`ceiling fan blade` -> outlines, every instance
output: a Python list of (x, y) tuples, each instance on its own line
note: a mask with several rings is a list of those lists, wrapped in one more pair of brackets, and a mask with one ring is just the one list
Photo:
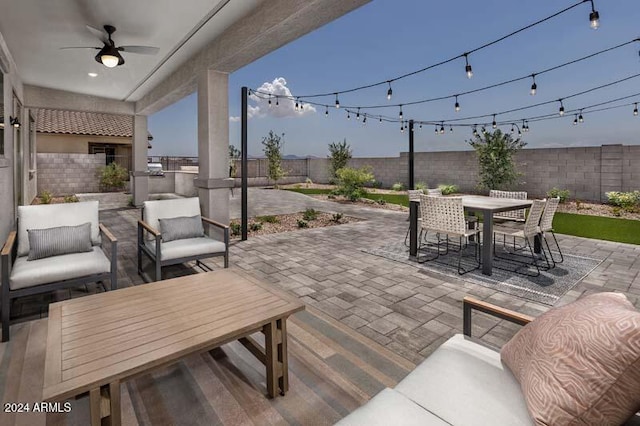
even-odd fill
[(60, 50), (73, 49), (86, 49), (99, 50), (103, 48), (99, 47), (95, 47), (83, 46), (78, 46), (76, 47), (63, 47), (59, 48)]
[(116, 49), (123, 52), (139, 54), (154, 55), (158, 53), (159, 49), (160, 48), (148, 46), (121, 46)]
[(105, 43), (107, 42), (108, 38), (106, 34), (103, 30), (98, 29), (89, 25), (86, 25), (87, 30), (100, 40)]

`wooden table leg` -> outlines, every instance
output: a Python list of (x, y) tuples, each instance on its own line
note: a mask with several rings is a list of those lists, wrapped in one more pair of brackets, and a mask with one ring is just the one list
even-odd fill
[(265, 350), (266, 360), (265, 364), (266, 368), (266, 378), (267, 390), (269, 397), (273, 398), (277, 396), (278, 374), (277, 375), (278, 365), (278, 353), (277, 330), (276, 320), (264, 325), (263, 329), (265, 337)]
[(89, 394), (90, 402), (90, 410), (91, 426), (101, 426), (101, 392), (100, 388), (95, 388), (90, 390)]
[(114, 382), (99, 388), (90, 389), (90, 408), (91, 426), (121, 426), (120, 393), (120, 386), (119, 382)]
[(121, 426), (121, 406), (120, 383), (117, 381), (109, 384), (110, 404), (110, 415), (109, 417), (111, 426)]
[(277, 327), (280, 332), (280, 341), (278, 344), (278, 361), (281, 367), (280, 372), (281, 376), (279, 378), (278, 382), (280, 390), (280, 394), (283, 395), (287, 392), (289, 387), (288, 376), (288, 368), (287, 339), (286, 322), (287, 318), (277, 319)]

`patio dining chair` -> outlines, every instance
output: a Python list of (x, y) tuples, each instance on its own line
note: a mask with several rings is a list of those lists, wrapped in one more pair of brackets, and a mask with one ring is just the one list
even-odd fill
[[(224, 256), (224, 267), (228, 269), (229, 247), (229, 226), (201, 216), (201, 212), (198, 197), (179, 199), (146, 201), (143, 203), (142, 220), (138, 220), (138, 272), (147, 282), (152, 280), (143, 270), (142, 265), (143, 254), (153, 262), (155, 271), (155, 281), (160, 281), (162, 277), (162, 267), (195, 260), (198, 267), (209, 272), (211, 268), (199, 260), (219, 256)], [(203, 224), (212, 226), (222, 231), (222, 239), (214, 238), (207, 235)]]
[[(420, 201), (420, 197), (423, 193), (423, 191), (421, 190), (408, 190), (408, 194), (409, 200), (411, 203), (413, 201), (418, 202)], [(406, 233), (404, 242), (405, 246), (409, 247), (409, 243), (408, 241), (411, 227), (409, 224), (409, 226)], [(420, 225), (421, 219), (419, 216), (418, 221), (418, 229), (420, 229)], [(421, 235), (421, 232), (418, 236), (419, 239)]]
[[(536, 255), (533, 250), (534, 244), (534, 239), (540, 232), (540, 220), (547, 200), (533, 200), (528, 216), (522, 229), (516, 230), (509, 228), (494, 228), (493, 243), (494, 257), (504, 260), (522, 265), (530, 266), (534, 266), (536, 270), (536, 274), (524, 273), (524, 275), (533, 276), (540, 276), (540, 266)], [(511, 257), (507, 258), (498, 256), (496, 252), (496, 235), (503, 235), (503, 243), (507, 237), (519, 238), (524, 240), (524, 245), (510, 253)], [(515, 257), (527, 257), (529, 256), (517, 254), (517, 251), (525, 250), (528, 249), (531, 256), (532, 263), (520, 261)], [(551, 268), (548, 258), (542, 249), (542, 254), (546, 262), (546, 270)], [(513, 272), (518, 272), (518, 268)], [(502, 247), (506, 248), (505, 243)]]
[[(562, 263), (564, 260), (563, 255), (554, 232), (553, 227), (553, 219), (557, 210), (561, 198), (548, 198), (540, 222), (539, 231), (543, 237), (554, 267), (556, 263)], [(560, 258), (556, 260), (550, 248), (547, 237), (548, 233), (552, 236), (559, 254)]]
[[(526, 213), (526, 209), (518, 209), (520, 210), (515, 210), (504, 212), (494, 214), (494, 219), (508, 220), (512, 221), (521, 222), (525, 222)], [(527, 192), (521, 191), (512, 191), (490, 190), (490, 197), (499, 198), (520, 199), (524, 200), (527, 199)]]
[[(421, 231), (426, 242), (429, 231), (435, 233), (437, 238), (436, 251), (436, 255), (430, 258), (427, 256), (420, 260), (420, 253), (422, 249), (423, 238), (419, 239), (420, 243), (418, 250), (418, 262), (423, 263), (437, 258), (449, 252), (449, 238), (452, 236), (458, 236), (458, 258), (457, 271), (461, 275), (480, 267), (480, 245), (479, 238), (475, 238), (472, 242), (469, 237), (477, 235), (480, 231), (477, 229), (469, 229), (465, 220), (465, 216), (463, 204), (461, 197), (441, 197), (421, 195), (420, 211), (422, 220), (420, 223)], [(462, 254), (463, 250), (467, 243), (473, 243), (474, 245), (474, 254), (477, 264), (475, 268), (467, 270), (463, 270), (461, 266)], [(447, 235), (444, 239), (445, 247), (445, 251), (441, 252), (441, 235)], [(428, 241), (425, 247), (429, 247)]]

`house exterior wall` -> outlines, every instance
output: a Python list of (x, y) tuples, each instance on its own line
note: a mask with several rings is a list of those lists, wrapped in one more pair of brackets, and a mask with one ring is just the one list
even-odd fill
[(46, 190), (57, 196), (81, 193), (100, 192), (100, 184), (98, 174), (100, 168), (105, 166), (106, 159), (104, 154), (44, 153), (38, 153), (37, 156), (39, 180), (38, 181), (38, 192), (39, 194)]
[[(123, 145), (121, 151), (119, 146), (115, 155), (123, 155), (130, 154), (131, 138), (123, 137), (113, 137), (82, 135), (56, 134), (44, 133), (38, 133), (38, 152), (43, 153), (68, 153), (89, 154), (89, 143), (100, 143), (117, 145)], [(128, 150), (126, 147), (128, 144)]]

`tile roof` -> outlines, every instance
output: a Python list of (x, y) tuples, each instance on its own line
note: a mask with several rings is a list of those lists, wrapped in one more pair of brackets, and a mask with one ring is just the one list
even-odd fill
[(36, 131), (42, 133), (52, 133), (105, 136), (126, 137), (133, 137), (133, 116), (73, 111), (45, 109), (35, 109), (34, 113), (36, 121)]

